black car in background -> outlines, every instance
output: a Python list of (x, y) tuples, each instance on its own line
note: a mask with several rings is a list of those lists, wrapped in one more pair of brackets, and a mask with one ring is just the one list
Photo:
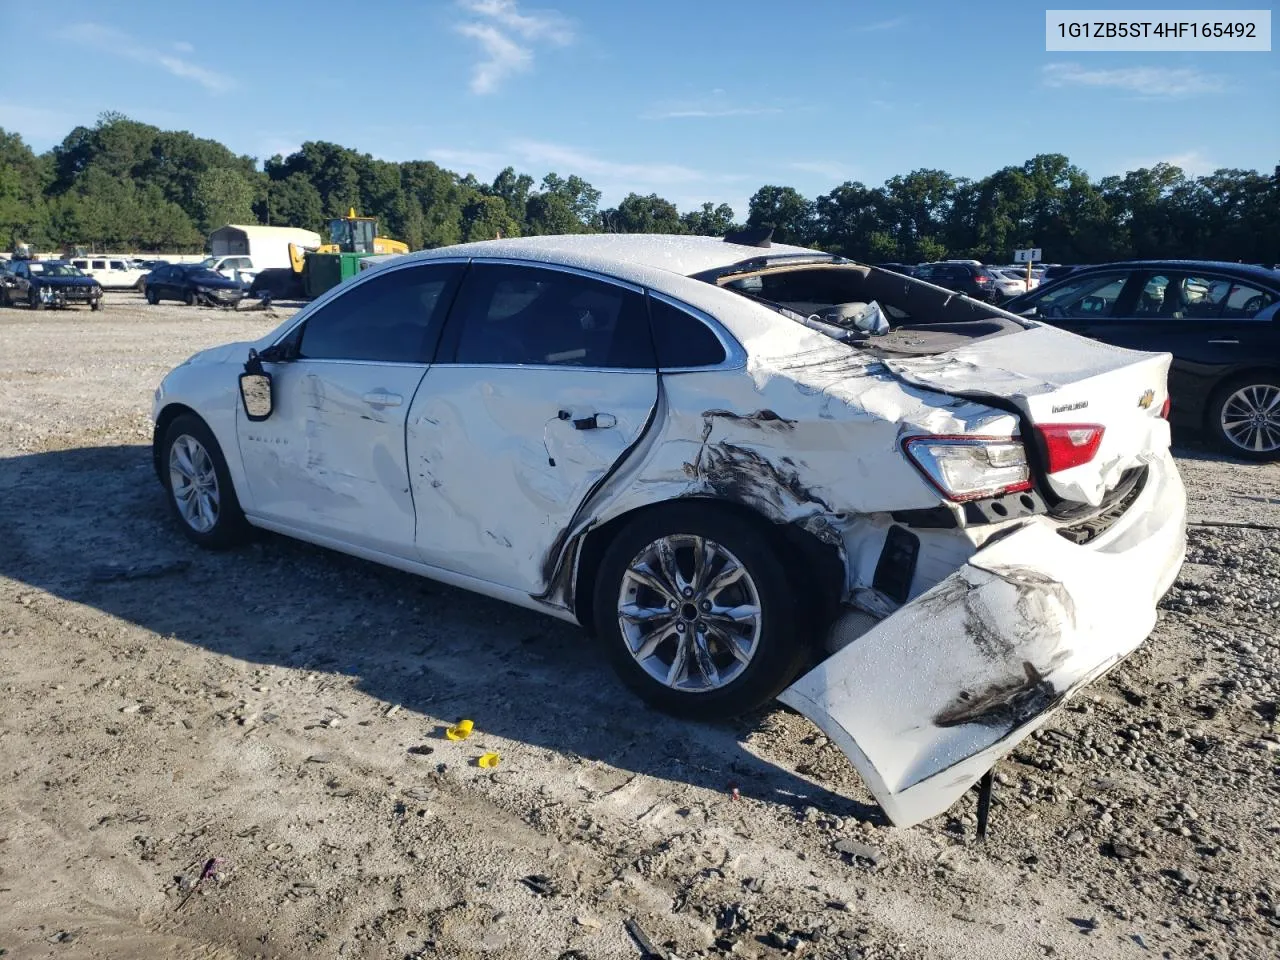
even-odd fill
[(1041, 285), (1046, 285), (1056, 281), (1082, 268), (1077, 265), (1052, 264), (1045, 267), (1040, 278)]
[(178, 300), (190, 305), (201, 303), (219, 306), (235, 306), (246, 294), (241, 284), (199, 264), (165, 264), (144, 277), (145, 297), (149, 303), (156, 304), (162, 300)]
[(877, 263), (877, 267), (907, 276), (915, 276), (916, 267), (912, 265), (896, 262)]
[(977, 261), (944, 261), (918, 265), (911, 274), (917, 279), (923, 280), (985, 302), (994, 302), (999, 297), (994, 280), (989, 269)]
[(1014, 298), (1003, 305), (1006, 310), (1118, 346), (1173, 354), (1170, 382), (1173, 422), (1203, 430), (1227, 453), (1255, 460), (1280, 460), (1280, 271), (1225, 261), (1126, 261), (1079, 268), (1064, 278)]
[(41, 310), (50, 307), (64, 307), (75, 304), (85, 304), (95, 311), (100, 309), (103, 290), (99, 283), (68, 262), (56, 260), (10, 260), (0, 271), (0, 306), (6, 307), (24, 303), (34, 310)]

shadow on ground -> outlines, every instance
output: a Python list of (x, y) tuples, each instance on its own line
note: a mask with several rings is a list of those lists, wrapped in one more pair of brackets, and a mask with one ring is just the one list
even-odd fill
[[(745, 796), (793, 806), (812, 804), (839, 815), (885, 822), (878, 808), (831, 792), (753, 755), (741, 743), (760, 717), (724, 724), (695, 724), (651, 711), (618, 682), (602, 651), (578, 629), (542, 615), (285, 538), (264, 534), (248, 547), (220, 553), (205, 552), (185, 541), (168, 513), (146, 446), (107, 446), (39, 453), (0, 460), (0, 574), (166, 636), (241, 660), (350, 675), (371, 696), (440, 718), (468, 715), (490, 733), (640, 773), (722, 792), (733, 782)], [(162, 564), (173, 559), (190, 563), (184, 570), (156, 578), (96, 582), (92, 573), (104, 564)]]

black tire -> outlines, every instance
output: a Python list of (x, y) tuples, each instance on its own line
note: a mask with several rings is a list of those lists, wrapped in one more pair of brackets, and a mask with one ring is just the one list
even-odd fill
[(1259, 462), (1270, 462), (1280, 460), (1280, 409), (1273, 407), (1269, 410), (1269, 418), (1262, 433), (1264, 449), (1259, 450), (1236, 441), (1222, 424), (1230, 403), (1232, 412), (1237, 418), (1243, 415), (1239, 397), (1240, 391), (1252, 391), (1254, 397), (1260, 398), (1263, 406), (1267, 404), (1266, 397), (1280, 396), (1280, 372), (1261, 371), (1234, 378), (1222, 384), (1211, 397), (1205, 416), (1206, 431), (1217, 447), (1225, 453), (1234, 457)]
[(187, 290), (184, 295), (184, 301), (186, 305), (191, 306), (196, 305), (196, 296), (193, 290)]
[(38, 311), (45, 309), (45, 304), (40, 298), (35, 288), (33, 287), (29, 290), (28, 299), (28, 303), (31, 309)]
[[(620, 530), (607, 549), (599, 565), (594, 594), (595, 628), (622, 679), (633, 691), (656, 708), (680, 716), (701, 719), (723, 719), (745, 713), (766, 703), (793, 681), (810, 653), (808, 638), (797, 633), (796, 598), (775, 546), (766, 534), (763, 520), (756, 524), (704, 501), (675, 503), (644, 512)], [(747, 662), (739, 667), (724, 644), (712, 639), (712, 648), (722, 669), (737, 669), (737, 674), (721, 686), (701, 691), (678, 690), (651, 675), (632, 654), (618, 615), (623, 588), (633, 589), (634, 581), (627, 575), (632, 563), (650, 546), (665, 537), (702, 537), (727, 551), (744, 568), (759, 602), (759, 636)], [(677, 640), (674, 636), (659, 647), (654, 669), (674, 661)], [(686, 577), (692, 574), (691, 554), (680, 559)], [(660, 607), (655, 590), (646, 602)], [(695, 621), (687, 621), (690, 639)], [(669, 623), (684, 615), (679, 610)], [(727, 591), (746, 589), (738, 585)]]
[[(213, 549), (223, 549), (241, 544), (249, 538), (251, 530), (240, 507), (225, 460), (216, 439), (204, 421), (192, 414), (182, 414), (175, 418), (166, 430), (161, 450), (160, 466), (162, 478), (170, 511), (187, 538), (202, 547)], [(212, 464), (217, 483), (218, 507), (213, 525), (207, 530), (196, 529), (182, 514), (173, 490), (173, 481), (169, 465), (172, 448), (183, 437), (194, 438), (207, 453)]]
[(145, 298), (148, 304), (153, 305), (157, 305), (160, 299), (154, 289), (148, 287), (145, 292)]
[(7, 286), (0, 285), (0, 307), (6, 308), (12, 306), (9, 290)]
[(90, 301), (90, 309), (95, 312), (99, 311), (101, 308), (101, 297), (95, 298)]

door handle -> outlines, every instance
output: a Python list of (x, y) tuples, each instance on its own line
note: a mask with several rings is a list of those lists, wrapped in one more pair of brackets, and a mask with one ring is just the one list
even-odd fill
[(597, 413), (588, 417), (574, 418), (570, 411), (560, 409), (557, 419), (570, 421), (576, 430), (586, 430), (616, 427), (617, 419), (614, 415), (606, 413)]
[(376, 406), (400, 406), (403, 402), (402, 396), (383, 391), (376, 391), (365, 394), (362, 399), (367, 403)]
[(1239, 340), (1230, 338), (1222, 338), (1218, 339), (1211, 339), (1207, 341), (1209, 344), (1226, 345), (1239, 345)]

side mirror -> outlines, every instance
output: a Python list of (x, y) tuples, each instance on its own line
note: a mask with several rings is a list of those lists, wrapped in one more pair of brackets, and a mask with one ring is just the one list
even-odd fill
[(246, 415), (250, 421), (259, 422), (267, 420), (273, 412), (273, 399), (272, 376), (263, 369), (261, 359), (255, 350), (251, 350), (249, 358), (245, 364), (245, 372), (241, 373), (239, 379), (239, 386), (242, 402)]

